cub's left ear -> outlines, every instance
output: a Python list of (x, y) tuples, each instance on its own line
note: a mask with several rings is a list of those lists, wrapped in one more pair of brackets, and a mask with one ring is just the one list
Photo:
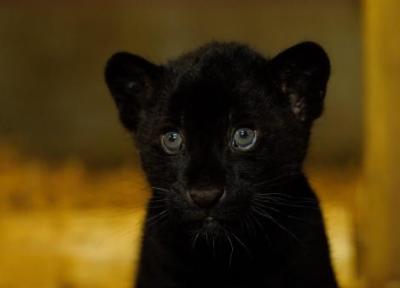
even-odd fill
[(326, 88), (330, 73), (330, 64), (328, 56), (321, 46), (312, 42), (303, 42), (284, 51), (271, 60), (273, 74), (277, 76), (276, 83), (282, 94), (288, 98), (293, 112), (300, 121), (312, 121), (320, 116), (322, 112)]

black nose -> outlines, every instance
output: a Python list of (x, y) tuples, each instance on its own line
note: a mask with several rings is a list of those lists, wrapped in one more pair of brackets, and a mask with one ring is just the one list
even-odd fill
[(193, 189), (189, 191), (190, 198), (192, 199), (195, 204), (202, 208), (210, 208), (216, 204), (222, 196), (224, 192), (222, 189)]

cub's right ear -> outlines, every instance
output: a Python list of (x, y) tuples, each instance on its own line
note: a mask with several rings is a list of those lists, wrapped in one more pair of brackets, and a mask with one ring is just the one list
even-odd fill
[(148, 61), (141, 57), (125, 52), (120, 52), (115, 54), (108, 60), (105, 71), (105, 80), (119, 111), (120, 120), (126, 129), (135, 132), (137, 128), (137, 124), (142, 111), (147, 102), (152, 98), (156, 87), (160, 81), (162, 68)]

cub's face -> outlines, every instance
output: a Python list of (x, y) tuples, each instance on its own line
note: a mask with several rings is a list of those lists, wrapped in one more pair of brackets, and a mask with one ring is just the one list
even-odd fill
[(153, 190), (153, 196), (149, 206), (149, 217), (172, 220), (190, 231), (215, 231), (219, 228), (234, 229), (254, 206), (254, 197), (262, 197), (284, 180), (301, 174), (301, 166), (306, 152), (311, 124), (321, 114), (327, 81), (329, 76), (329, 61), (324, 51), (316, 44), (308, 42), (295, 46), (268, 60), (245, 46), (232, 43), (227, 44), (215, 43), (204, 46), (165, 65), (155, 65), (140, 57), (127, 53), (117, 53), (109, 60), (106, 70), (106, 81), (118, 107), (121, 121), (126, 128), (133, 133), (141, 156), (142, 164)]

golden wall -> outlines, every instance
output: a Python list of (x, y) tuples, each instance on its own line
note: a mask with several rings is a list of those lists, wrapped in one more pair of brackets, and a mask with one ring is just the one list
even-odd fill
[(365, 132), (364, 149), (364, 180), (363, 187), (358, 198), (360, 207), (360, 244), (361, 260), (360, 267), (364, 281), (366, 287), (376, 288), (383, 287), (400, 287), (400, 267), (397, 262), (400, 257), (400, 120), (398, 108), (400, 104), (400, 1), (392, 0), (377, 1), (367, 0), (363, 2), (364, 17), (363, 21), (364, 73), (364, 99), (365, 117), (364, 128)]

